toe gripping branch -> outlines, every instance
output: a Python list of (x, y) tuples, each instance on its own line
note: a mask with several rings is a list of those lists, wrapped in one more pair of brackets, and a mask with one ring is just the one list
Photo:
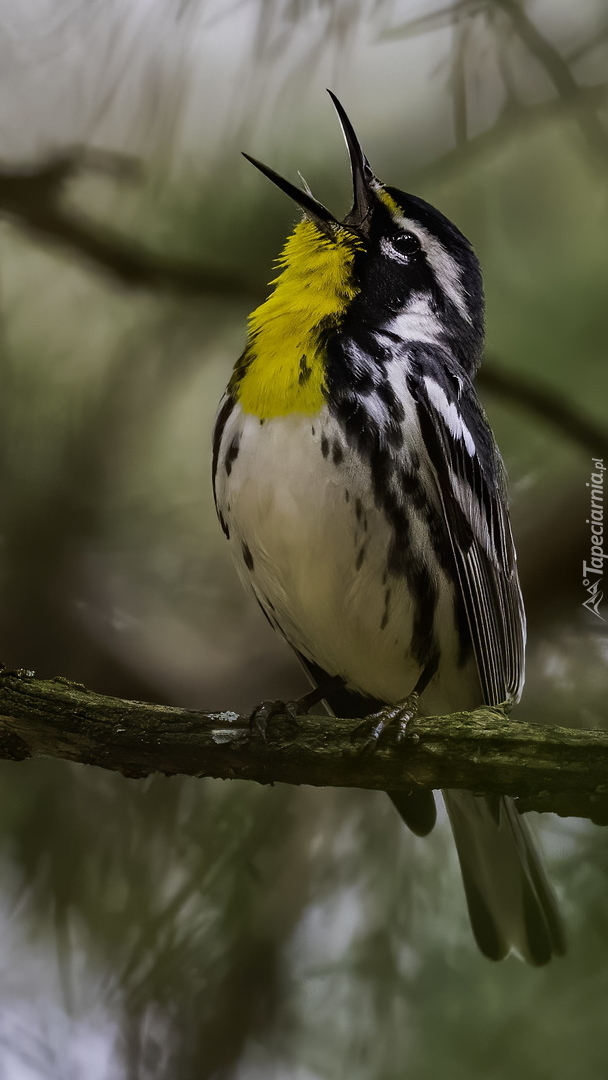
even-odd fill
[(396, 741), (401, 743), (407, 736), (409, 723), (416, 717), (418, 711), (419, 695), (415, 690), (406, 699), (394, 705), (387, 705), (365, 719), (361, 725), (355, 730), (355, 734), (366, 735), (360, 753), (374, 752), (382, 735), (389, 726), (397, 725)]
[(343, 685), (341, 678), (337, 676), (331, 678), (298, 699), (292, 700), (286, 702), (280, 699), (262, 701), (254, 708), (249, 718), (250, 731), (258, 735), (266, 742), (270, 723), (275, 716), (286, 716), (295, 722), (300, 717), (309, 712), (312, 707), (319, 704), (331, 690)]

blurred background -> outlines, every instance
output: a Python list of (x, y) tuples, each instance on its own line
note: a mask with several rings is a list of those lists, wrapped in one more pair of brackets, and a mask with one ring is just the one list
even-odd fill
[[(349, 209), (348, 160), (325, 85), (340, 94), (379, 177), (436, 203), (472, 239), (484, 267), (488, 306), (487, 365), (480, 389), (507, 463), (530, 626), (528, 681), (519, 716), (532, 721), (592, 727), (608, 725), (605, 623), (583, 609), (591, 456), (608, 458), (607, 292), (608, 288), (608, 6), (604, 0), (453, 0), (233, 0), (0, 0), (0, 476), (0, 655), (6, 665), (72, 677), (99, 691), (193, 707), (249, 709), (261, 698), (296, 695), (304, 683), (295, 663), (240, 586), (212, 508), (209, 440), (217, 403), (244, 340), (246, 315), (264, 294), (274, 259), (295, 218), (293, 204), (256, 173), (238, 152), (247, 150), (295, 180), (300, 169), (317, 195), (337, 213)], [(511, 959), (494, 967), (475, 951), (446, 820), (423, 842), (406, 833), (387, 799), (377, 793), (161, 778), (138, 782), (90, 768), (43, 760), (0, 764), (0, 1080), (327, 1080), (396, 1080), (605, 1078), (608, 1049), (608, 849), (605, 832), (584, 821), (531, 817), (542, 837), (568, 925), (570, 954), (540, 971)], [(55, 183), (42, 166), (77, 146), (136, 158), (139, 175), (121, 158), (93, 157), (66, 183)]]

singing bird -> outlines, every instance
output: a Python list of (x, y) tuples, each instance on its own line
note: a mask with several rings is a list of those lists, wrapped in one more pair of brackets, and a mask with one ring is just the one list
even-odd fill
[[(251, 157), (250, 161), (298, 204), (304, 214), (285, 243), (270, 296), (250, 315), (246, 348), (236, 363), (217, 416), (213, 450), (213, 486), (218, 515), (240, 573), (270, 622), (294, 649), (319, 692), (335, 715), (361, 718), (377, 712), (371, 734), (376, 737), (390, 719), (407, 720), (416, 709), (428, 716), (517, 702), (524, 682), (525, 617), (517, 572), (503, 464), (473, 384), (483, 351), (484, 307), (481, 267), (470, 243), (450, 220), (424, 200), (381, 183), (373, 172), (341, 104), (330, 91), (349, 151), (355, 201), (342, 222), (315, 198)], [(473, 932), (481, 952), (497, 961), (512, 951), (537, 966), (564, 951), (563, 931), (554, 896), (528, 828), (509, 799), (447, 789), (443, 794), (457, 849)], [(407, 824), (420, 836), (430, 831), (435, 821), (434, 793), (421, 789), (410, 794), (388, 793)]]

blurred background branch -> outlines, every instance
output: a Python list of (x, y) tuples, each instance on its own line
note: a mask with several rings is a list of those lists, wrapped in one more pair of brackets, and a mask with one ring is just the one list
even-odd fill
[(595, 113), (593, 107), (581, 107), (578, 84), (571, 70), (569, 63), (541, 32), (523, 5), (516, 0), (492, 0), (493, 4), (504, 12), (516, 32), (530, 53), (543, 67), (554, 86), (561, 100), (574, 105), (577, 111), (577, 118), (591, 153), (595, 155), (605, 168), (608, 163), (608, 138), (603, 125)]
[(140, 244), (90, 220), (64, 204), (65, 189), (69, 181), (86, 169), (122, 179), (133, 179), (140, 175), (140, 163), (124, 155), (81, 148), (51, 158), (38, 166), (0, 166), (0, 215), (4, 215), (15, 225), (42, 242), (50, 242), (84, 259), (125, 286), (173, 291), (186, 295), (201, 294), (256, 297), (256, 289), (237, 274), (227, 274), (218, 268), (208, 267), (186, 260), (158, 255), (144, 248)]
[(523, 409), (554, 428), (555, 433), (565, 437), (593, 456), (608, 456), (608, 428), (584, 415), (563, 396), (537, 381), (510, 371), (494, 356), (485, 361), (476, 378), (477, 384), (484, 390)]

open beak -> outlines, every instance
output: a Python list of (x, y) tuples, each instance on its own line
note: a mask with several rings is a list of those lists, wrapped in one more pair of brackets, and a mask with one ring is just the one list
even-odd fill
[(362, 149), (353, 127), (341, 103), (331, 90), (328, 91), (338, 115), (350, 159), (353, 188), (353, 205), (351, 210), (344, 220), (344, 224), (365, 233), (365, 223), (371, 211), (373, 199), (372, 183), (376, 178)]
[(258, 160), (243, 152), (243, 156), (277, 186), (294, 200), (323, 233), (332, 238), (334, 226), (341, 224), (358, 233), (366, 233), (365, 224), (371, 210), (373, 195), (372, 182), (375, 178), (368, 161), (362, 150), (351, 123), (343, 107), (333, 92), (328, 90), (338, 115), (350, 158), (353, 187), (353, 205), (343, 223), (339, 222), (324, 205), (314, 198), (310, 191), (301, 189)]
[(293, 199), (305, 212), (308, 217), (317, 225), (320, 230), (330, 236), (333, 234), (332, 226), (339, 224), (337, 220), (324, 205), (317, 200), (308, 192), (297, 187), (289, 181), (281, 176), (272, 169), (249, 155), (243, 152), (243, 156), (258, 169), (278, 187)]

